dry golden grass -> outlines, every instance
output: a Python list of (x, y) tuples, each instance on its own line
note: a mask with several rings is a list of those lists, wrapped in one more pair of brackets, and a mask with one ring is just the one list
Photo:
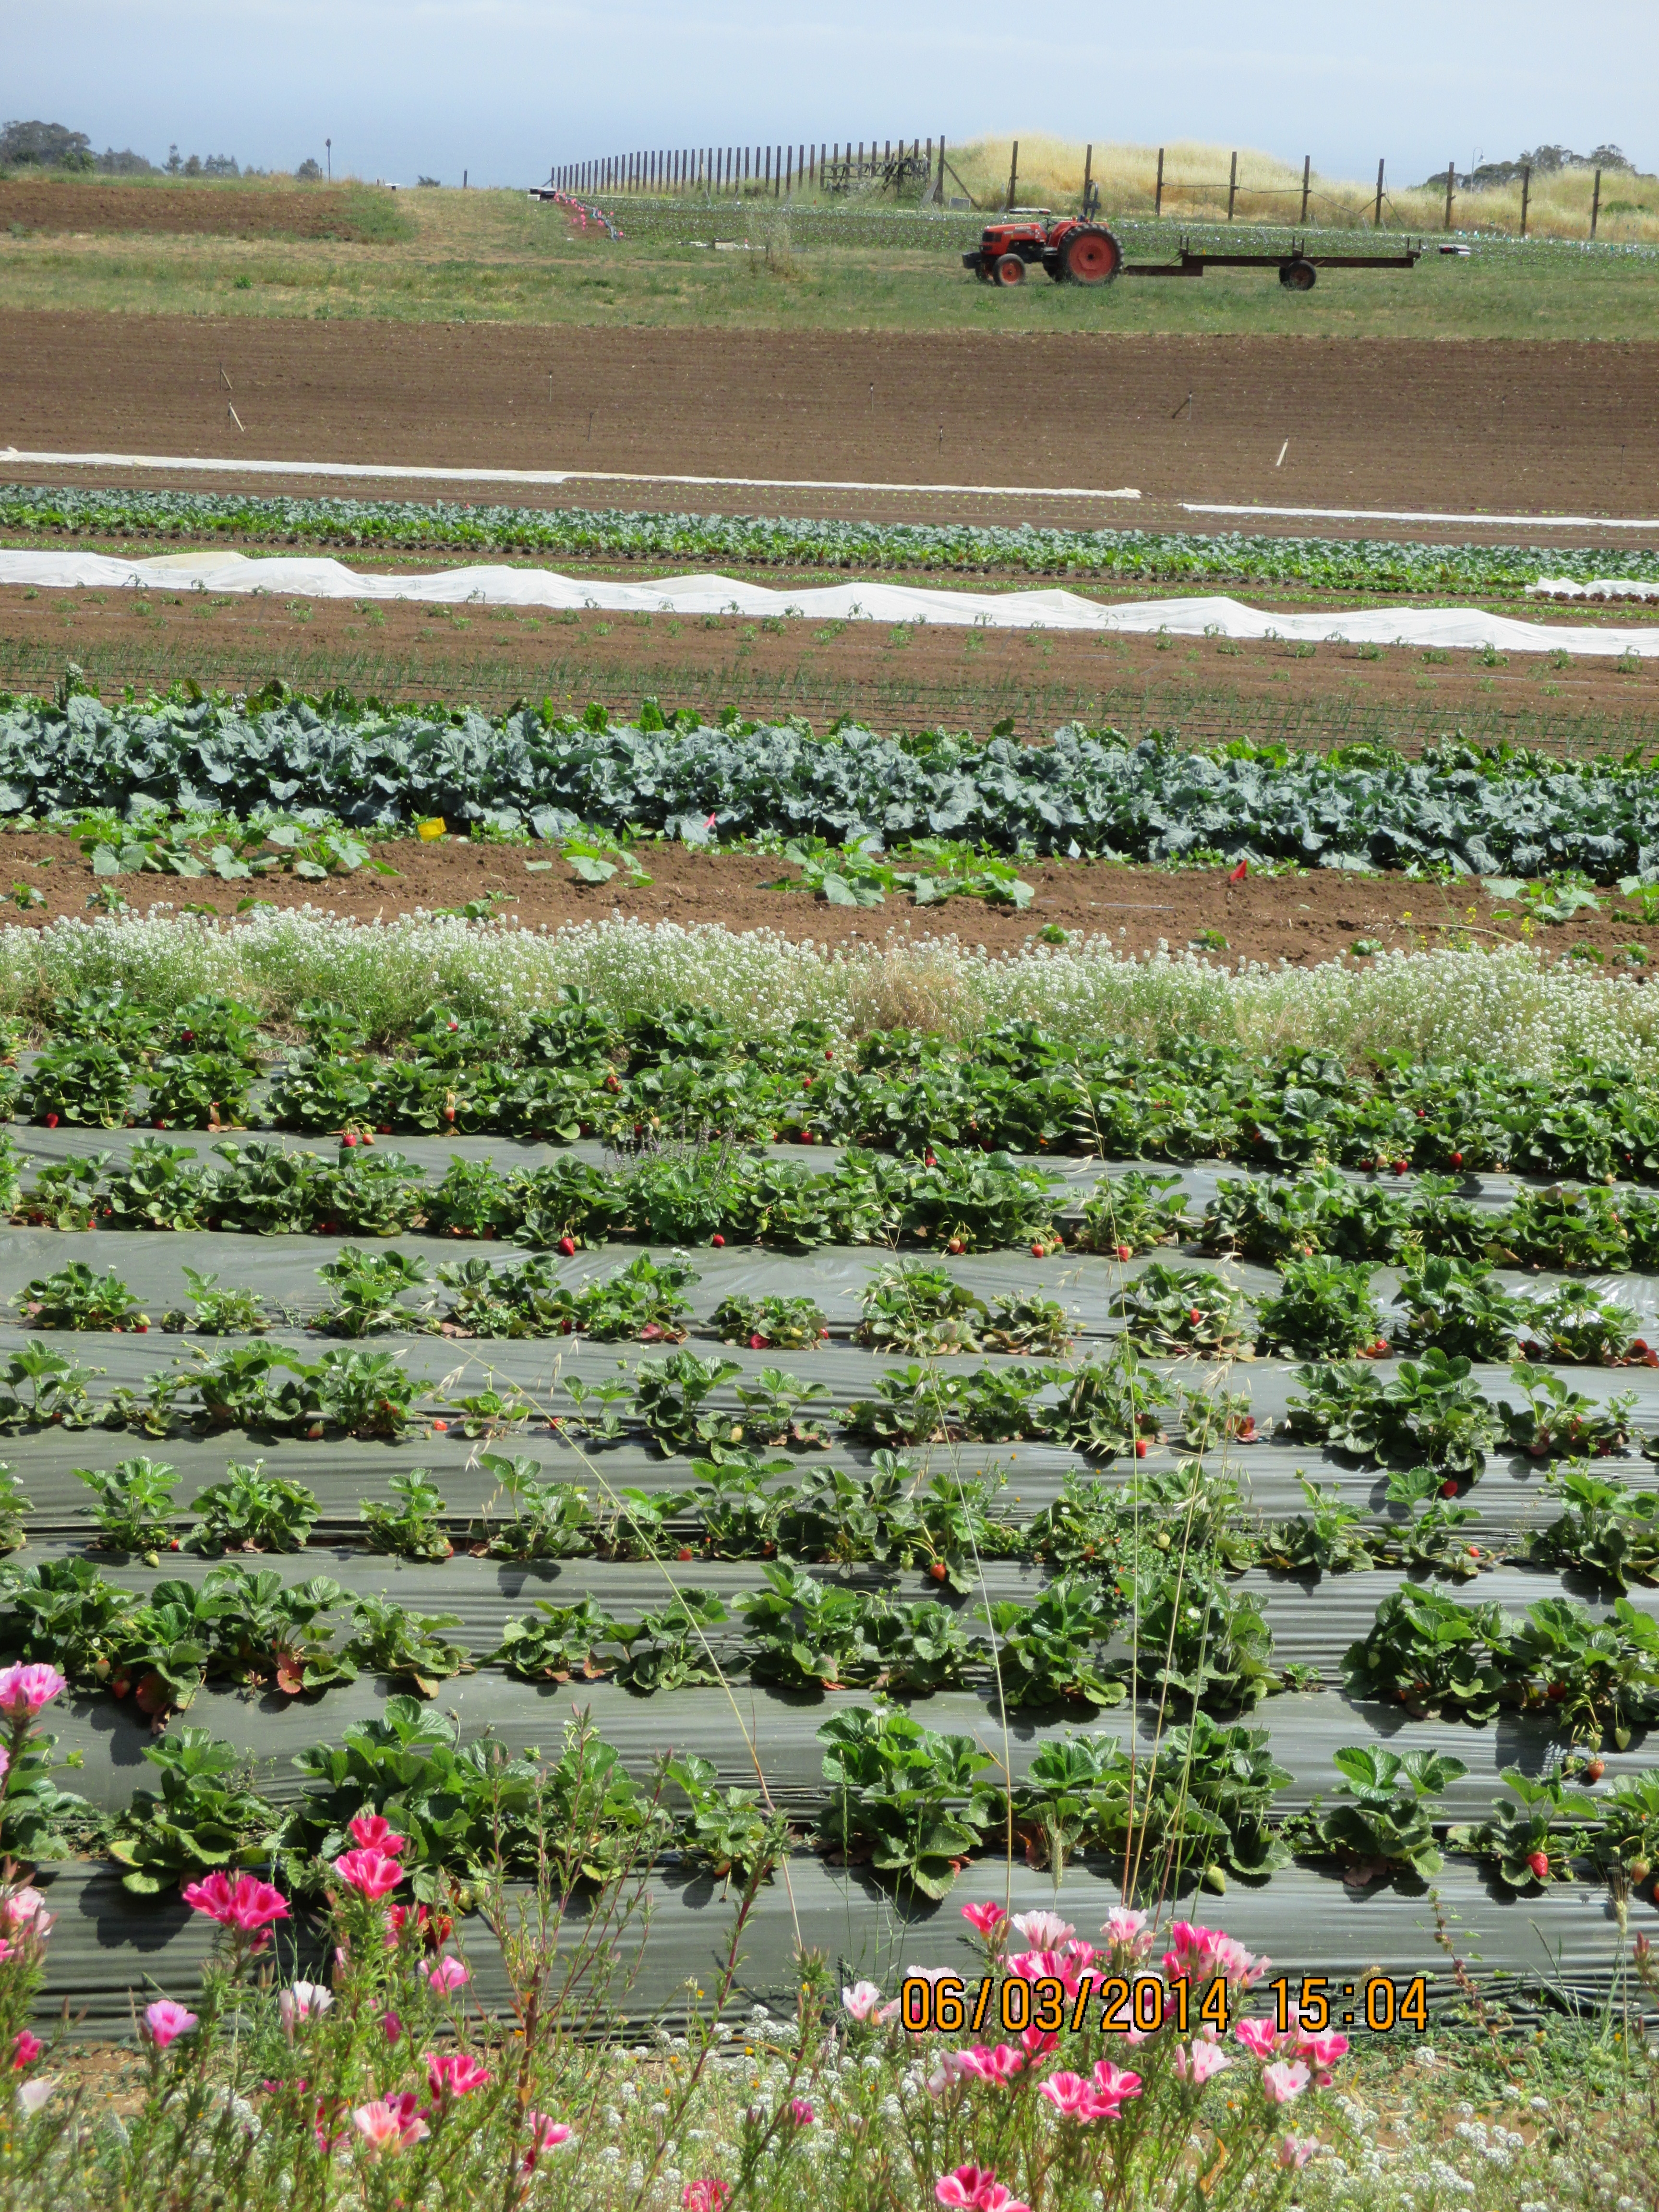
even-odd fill
[[(1194, 141), (1164, 147), (1164, 215), (1213, 220), (1225, 216), (1232, 149)], [(1018, 198), (1021, 205), (1071, 206), (1083, 191), (1085, 145), (1038, 134), (1019, 139)], [(1302, 166), (1255, 149), (1240, 148), (1235, 219), (1246, 222), (1297, 222), (1301, 207)], [(1154, 208), (1158, 150), (1151, 147), (1096, 143), (1091, 171), (1108, 214), (1150, 216)], [(1609, 241), (1659, 241), (1659, 177), (1627, 171), (1603, 172), (1598, 236)], [(1589, 170), (1573, 170), (1532, 179), (1528, 215), (1528, 234), (1564, 238), (1588, 237), (1594, 180)], [(950, 163), (976, 200), (1000, 205), (1006, 197), (1012, 141), (999, 137), (948, 149)], [(1342, 227), (1370, 225), (1375, 210), (1376, 180), (1335, 179), (1315, 171), (1311, 179), (1310, 222)], [(1456, 230), (1519, 233), (1522, 191), (1519, 182), (1504, 188), (1455, 194), (1452, 225)], [(1443, 185), (1413, 188), (1385, 176), (1383, 226), (1412, 232), (1442, 229), (1445, 216)]]

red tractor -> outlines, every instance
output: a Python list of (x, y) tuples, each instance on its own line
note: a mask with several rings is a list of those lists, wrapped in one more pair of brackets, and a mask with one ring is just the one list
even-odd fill
[(1024, 220), (1006, 220), (985, 228), (979, 247), (963, 255), (963, 263), (982, 282), (1006, 285), (1023, 283), (1029, 266), (1040, 264), (1053, 281), (1098, 284), (1112, 282), (1123, 264), (1123, 251), (1115, 235), (1103, 225), (1071, 215), (1054, 219), (1048, 210), (1037, 210)]

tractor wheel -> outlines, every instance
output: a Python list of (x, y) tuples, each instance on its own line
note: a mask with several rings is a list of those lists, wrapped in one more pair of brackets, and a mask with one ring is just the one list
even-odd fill
[(974, 272), (978, 282), (988, 285), (993, 280), (991, 272), (981, 261), (975, 265)]
[(1298, 257), (1281, 265), (1279, 274), (1281, 287), (1300, 292), (1310, 291), (1317, 280), (1315, 266), (1310, 262)]
[(1075, 228), (1066, 238), (1059, 251), (1062, 274), (1068, 281), (1087, 284), (1099, 284), (1112, 282), (1122, 265), (1122, 249), (1112, 233), (1100, 226)]
[(1026, 264), (1018, 254), (1010, 252), (1000, 256), (995, 264), (994, 277), (997, 283), (1005, 286), (1023, 285), (1026, 277)]

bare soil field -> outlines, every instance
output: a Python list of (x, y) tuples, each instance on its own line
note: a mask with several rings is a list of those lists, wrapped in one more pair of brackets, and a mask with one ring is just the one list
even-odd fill
[(1095, 862), (1030, 861), (1019, 871), (1036, 895), (1024, 913), (960, 898), (925, 908), (897, 896), (874, 908), (837, 908), (796, 890), (767, 888), (795, 872), (775, 856), (645, 843), (637, 849), (652, 882), (632, 889), (620, 875), (601, 886), (580, 884), (557, 858), (550, 868), (527, 866), (550, 857), (545, 848), (402, 838), (376, 844), (374, 854), (398, 872), (388, 877), (368, 867), (319, 885), (285, 876), (230, 882), (143, 876), (98, 878), (75, 842), (59, 836), (0, 832), (0, 893), (15, 901), (25, 885), (43, 893), (45, 904), (5, 912), (8, 926), (35, 926), (105, 908), (106, 885), (139, 911), (159, 904), (232, 915), (254, 898), (287, 908), (313, 905), (359, 921), (449, 909), (491, 897), (513, 924), (534, 927), (623, 915), (647, 921), (770, 930), (823, 944), (880, 942), (892, 932), (1018, 951), (1046, 927), (1112, 938), (1125, 953), (1194, 947), (1212, 957), (1310, 963), (1349, 955), (1356, 940), (1395, 951), (1523, 938), (1564, 955), (1581, 944), (1623, 970), (1632, 945), (1659, 959), (1659, 926), (1617, 918), (1628, 910), (1614, 893), (1603, 897), (1603, 910), (1556, 927), (1523, 928), (1521, 912), (1467, 886), (1320, 871), (1231, 882), (1225, 870), (1160, 870)]
[[(750, 332), (586, 328), (550, 332), (507, 325), (220, 319), (0, 311), (0, 435), (15, 447), (425, 465), (1035, 487), (1009, 516), (1043, 520), (1042, 487), (1134, 485), (1150, 502), (1197, 501), (1631, 515), (1651, 507), (1659, 446), (1659, 346), (1137, 336)], [(1150, 520), (1150, 509), (1073, 501), (1063, 517), (1077, 525)], [(798, 495), (721, 491), (725, 507), (799, 512)], [(870, 512), (864, 494), (836, 495), (843, 513)], [(630, 491), (599, 489), (602, 502), (628, 504)]]
[(63, 234), (206, 235), (242, 238), (305, 238), (349, 241), (374, 235), (353, 207), (354, 195), (345, 189), (328, 186), (244, 189), (228, 184), (193, 185), (188, 190), (157, 186), (137, 189), (126, 185), (11, 178), (0, 182), (0, 226)]
[(254, 690), (274, 674), (302, 692), (345, 685), (361, 696), (502, 708), (526, 696), (580, 712), (591, 699), (628, 714), (647, 696), (712, 716), (729, 704), (759, 720), (800, 713), (821, 726), (848, 714), (884, 729), (969, 728), (982, 735), (1008, 720), (1021, 738), (1042, 737), (1072, 719), (1139, 736), (1162, 728), (1195, 743), (1246, 738), (1320, 744), (1383, 738), (1408, 749), (1458, 730), (1483, 743), (1503, 738), (1568, 752), (1659, 744), (1659, 657), (1629, 664), (1579, 656), (1564, 666), (1528, 653), (1490, 667), (1466, 651), (1428, 659), (1415, 649), (999, 630), (805, 620), (768, 625), (742, 617), (541, 613), (524, 610), (80, 590), (0, 589), (0, 688), (48, 695), (71, 661), (105, 694), (166, 690), (183, 675), (213, 690)]

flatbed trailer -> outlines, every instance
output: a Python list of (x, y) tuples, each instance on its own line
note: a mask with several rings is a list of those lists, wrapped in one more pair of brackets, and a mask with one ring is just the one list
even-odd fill
[(1315, 272), (1319, 268), (1376, 269), (1413, 269), (1423, 256), (1422, 244), (1408, 245), (1398, 253), (1346, 254), (1308, 252), (1305, 243), (1292, 242), (1288, 250), (1259, 252), (1237, 252), (1194, 250), (1182, 239), (1175, 262), (1139, 263), (1126, 260), (1117, 273), (1122, 276), (1200, 277), (1206, 267), (1278, 267), (1281, 284), (1297, 291), (1313, 289)]

